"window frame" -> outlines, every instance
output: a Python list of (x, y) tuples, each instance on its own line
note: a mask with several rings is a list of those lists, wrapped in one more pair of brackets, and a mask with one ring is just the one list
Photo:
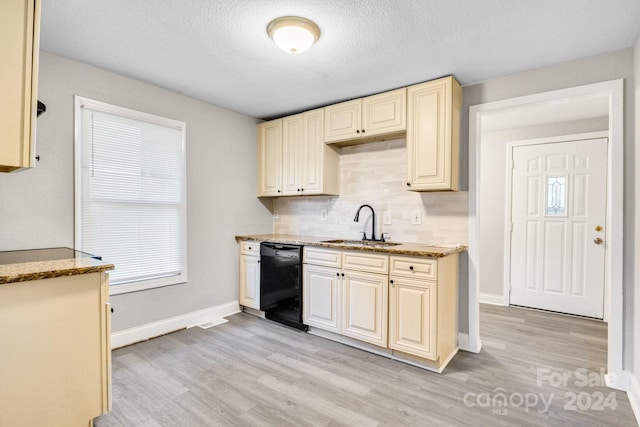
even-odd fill
[(176, 120), (115, 105), (76, 95), (74, 99), (74, 246), (76, 250), (83, 250), (81, 237), (82, 233), (82, 178), (81, 165), (82, 123), (81, 114), (84, 107), (110, 114), (118, 115), (126, 118), (178, 129), (181, 133), (182, 175), (182, 201), (181, 205), (182, 225), (182, 258), (180, 274), (171, 276), (127, 282), (109, 286), (109, 295), (115, 295), (187, 283), (187, 217), (186, 152), (186, 123)]

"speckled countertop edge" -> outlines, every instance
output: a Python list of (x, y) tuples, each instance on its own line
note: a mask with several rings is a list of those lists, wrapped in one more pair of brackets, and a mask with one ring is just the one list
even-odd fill
[(59, 260), (31, 262), (0, 265), (0, 285), (4, 284), (67, 276), (107, 271), (115, 268), (113, 264), (109, 264), (92, 258), (73, 258)]
[(236, 241), (261, 241), (321, 247), (335, 249), (383, 253), (399, 255), (416, 256), (438, 258), (460, 253), (466, 251), (467, 246), (451, 247), (442, 247), (416, 243), (402, 243), (396, 246), (379, 247), (371, 246), (352, 246), (343, 244), (327, 243), (322, 241), (336, 239), (329, 237), (319, 237), (290, 235), (268, 234), (250, 235), (236, 236)]

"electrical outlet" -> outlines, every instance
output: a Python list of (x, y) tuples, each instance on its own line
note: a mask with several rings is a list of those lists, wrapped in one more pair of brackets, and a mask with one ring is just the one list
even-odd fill
[(327, 210), (322, 210), (320, 220), (323, 221), (327, 221), (328, 219), (328, 215)]
[(279, 220), (279, 214), (277, 210), (275, 212), (274, 210), (273, 217), (273, 222), (278, 222)]
[(392, 224), (392, 220), (391, 213), (388, 211), (383, 211), (382, 216), (383, 214), (383, 224), (386, 225), (390, 225)]
[(412, 224), (414, 225), (418, 225), (422, 224), (422, 212), (418, 210), (412, 212)]

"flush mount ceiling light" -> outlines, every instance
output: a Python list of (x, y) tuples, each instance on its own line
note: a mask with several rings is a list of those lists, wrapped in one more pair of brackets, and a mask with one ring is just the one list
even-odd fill
[(292, 16), (286, 16), (277, 18), (270, 22), (267, 28), (267, 33), (281, 49), (288, 53), (297, 54), (305, 51), (320, 37), (320, 30), (315, 23), (305, 18)]

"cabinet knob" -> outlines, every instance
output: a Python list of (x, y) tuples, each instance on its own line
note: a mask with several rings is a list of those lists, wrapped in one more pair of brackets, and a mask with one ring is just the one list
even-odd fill
[(338, 271), (336, 274), (339, 278), (340, 274)]
[(260, 260), (258, 260), (257, 263), (260, 263)]
[(360, 131), (361, 130), (356, 130), (356, 134), (357, 132), (359, 135)]
[(361, 133), (362, 132), (363, 135), (365, 133), (365, 129), (362, 129)]
[(407, 186), (411, 186), (411, 183), (409, 182), (406, 183)]
[(282, 190), (277, 190), (278, 193), (282, 192), (280, 191)]
[(345, 275), (346, 274), (342, 273), (341, 276), (344, 277)]
[(392, 280), (390, 280), (390, 284), (394, 284), (394, 281)]
[(301, 192), (304, 192), (304, 188), (301, 188)]
[(409, 266), (409, 269), (412, 270), (415, 268), (413, 266)]

